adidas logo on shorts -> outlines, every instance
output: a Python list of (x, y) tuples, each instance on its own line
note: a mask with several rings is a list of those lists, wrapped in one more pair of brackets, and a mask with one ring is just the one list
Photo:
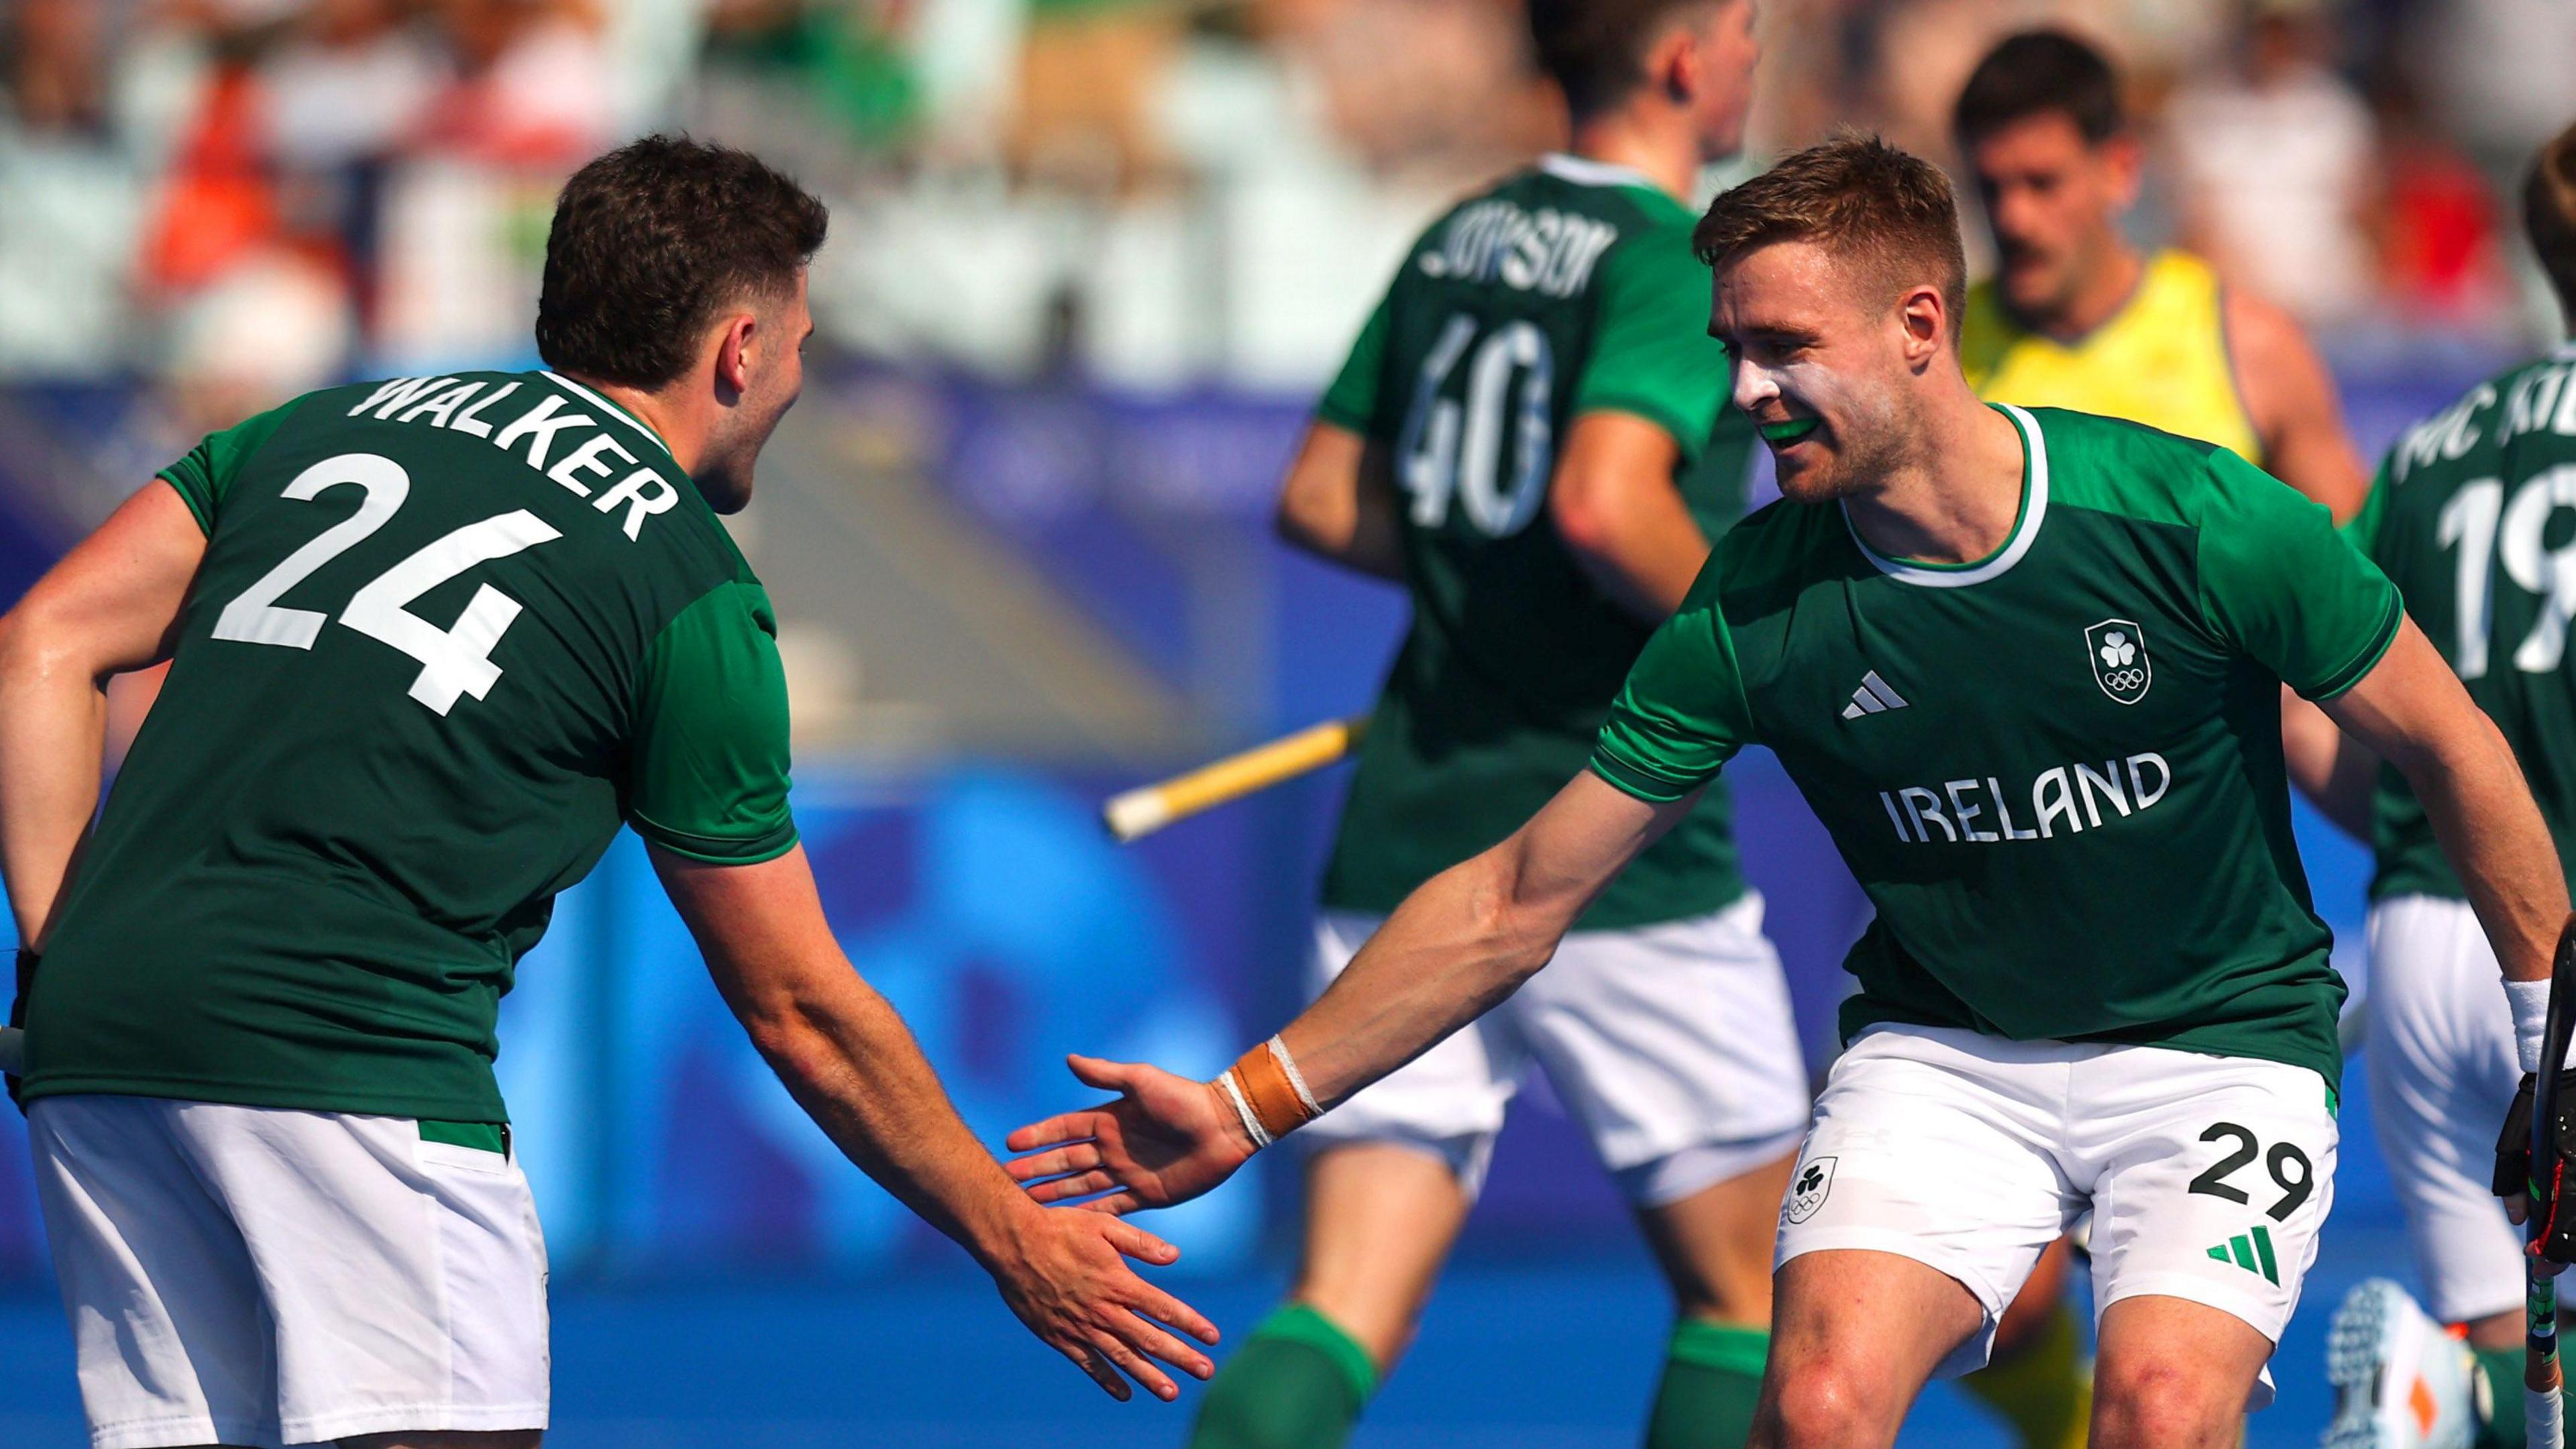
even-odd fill
[(2266, 1227), (2257, 1224), (2248, 1234), (2235, 1235), (2227, 1243), (2207, 1248), (2207, 1256), (2222, 1263), (2232, 1263), (2250, 1272), (2255, 1272), (2275, 1286), (2280, 1283), (2274, 1249)]

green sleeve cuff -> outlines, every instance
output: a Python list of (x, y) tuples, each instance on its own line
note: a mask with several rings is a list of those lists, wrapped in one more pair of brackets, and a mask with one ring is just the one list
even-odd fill
[(2371, 673), (2398, 636), (2405, 616), (2402, 599), (2392, 587), (2382, 618), (2369, 644), (2344, 666), (2315, 687), (2297, 689), (2301, 697), (2316, 703), (2326, 702), (2348, 691)]
[(755, 865), (782, 857), (798, 845), (801, 837), (791, 818), (757, 837), (740, 840), (693, 834), (664, 827), (638, 812), (630, 812), (629, 820), (638, 835), (659, 849), (701, 863), (719, 865)]
[(1704, 785), (1705, 781), (1677, 782), (1614, 757), (1606, 740), (1594, 753), (1587, 764), (1590, 772), (1623, 793), (1652, 804), (1667, 804), (1681, 800)]
[(1372, 418), (1340, 402), (1334, 396), (1328, 395), (1319, 402), (1315, 412), (1316, 419), (1363, 437), (1372, 436)]
[(183, 500), (203, 533), (211, 537), (214, 527), (210, 487), (186, 465), (190, 460), (183, 460), (159, 471), (154, 476), (172, 487)]
[(207, 436), (187, 454), (156, 473), (156, 477), (170, 484), (186, 503), (202, 530), (211, 537), (223, 498), (241, 470), (305, 399), (301, 397), (249, 418), (231, 428)]

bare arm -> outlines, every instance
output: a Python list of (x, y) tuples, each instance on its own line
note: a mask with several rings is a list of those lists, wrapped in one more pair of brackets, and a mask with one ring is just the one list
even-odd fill
[(854, 971), (829, 930), (802, 847), (767, 863), (736, 866), (703, 865), (655, 847), (652, 858), (666, 890), (693, 933), (726, 1002), (796, 1100), (846, 1155), (890, 1192), (977, 1257), (1023, 1322), (1122, 1400), (1129, 1395), (1111, 1362), (1168, 1401), (1178, 1388), (1145, 1357), (1150, 1354), (1204, 1379), (1213, 1370), (1209, 1359), (1157, 1325), (1155, 1319), (1212, 1344), (1217, 1332), (1202, 1316), (1129, 1272), (1120, 1254), (1163, 1265), (1179, 1256), (1168, 1244), (1135, 1230), (1103, 1234), (1098, 1215), (1049, 1213), (1030, 1201), (959, 1118), (918, 1045), (891, 1006)]
[(111, 676), (168, 659), (188, 591), (205, 551), (206, 537), (175, 488), (158, 479), (145, 486), (39, 581), (0, 622), (0, 857), (21, 942), (40, 950), (99, 801), (106, 716), (105, 686)]
[(2292, 783), (2337, 827), (2356, 840), (2369, 843), (2372, 829), (2371, 800), (2378, 762), (2372, 752), (2339, 729), (2320, 708), (2284, 687), (2281, 702), (2284, 756)]
[(2328, 508), (2339, 525), (2359, 511), (2368, 490), (2368, 475), (2347, 434), (2335, 382), (2299, 325), (2277, 306), (2237, 289), (2226, 293), (2223, 323), (2246, 409), (2264, 449), (2263, 467), (2271, 474)]
[[(1661, 806), (1634, 799), (1587, 772), (1578, 776), (1511, 838), (1426, 882), (1400, 905), (1323, 995), (1280, 1033), (1317, 1102), (1327, 1109), (1415, 1057), (1507, 996), (1548, 962), (1565, 932), (1622, 867), (1692, 809), (1698, 793)], [(1090, 1085), (1124, 1093), (1120, 1100), (1020, 1128), (1007, 1145), (1029, 1155), (1009, 1164), (1014, 1177), (1042, 1181), (1031, 1194), (1045, 1202), (1120, 1189), (1100, 1205), (1113, 1212), (1182, 1202), (1214, 1187), (1252, 1155), (1254, 1144), (1217, 1088), (1151, 1067), (1075, 1057), (1075, 1075)]]
[(2568, 918), (2569, 900), (2555, 847), (2507, 742), (2471, 700), (2449, 667), (2410, 619), (2384, 657), (2361, 682), (2323, 707), (2335, 723), (2404, 774), (2422, 804), (2445, 855), (2459, 875), (2508, 980), (2546, 980), (2558, 934)]
[(1360, 572), (1397, 581), (1404, 576), (1396, 496), (1386, 448), (1354, 432), (1321, 419), (1311, 423), (1298, 455), (1283, 482), (1274, 522), (1281, 538), (1304, 551)]
[(1707, 559), (1711, 547), (1687, 508), (1673, 478), (1680, 450), (1664, 427), (1630, 413), (1602, 410), (1580, 414), (1569, 433), (1552, 478), (1548, 506), (1559, 533), (1591, 580), (1637, 618), (1657, 624), (1676, 610)]

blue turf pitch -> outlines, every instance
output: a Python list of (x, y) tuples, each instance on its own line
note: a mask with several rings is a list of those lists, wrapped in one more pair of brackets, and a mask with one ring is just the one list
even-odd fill
[[(1050, 1449), (1129, 1449), (1182, 1442), (1189, 1405), (1113, 1404), (1020, 1331), (988, 1290), (951, 1279), (836, 1289), (675, 1289), (564, 1292), (555, 1305), (556, 1449), (801, 1449), (827, 1443), (922, 1449), (1042, 1442)], [(1354, 1448), (1605, 1449), (1635, 1444), (1665, 1322), (1661, 1291), (1642, 1258), (1622, 1255), (1574, 1266), (1463, 1264), (1435, 1298), (1415, 1352), (1372, 1409)], [(2396, 1234), (2376, 1226), (2330, 1232), (2297, 1319), (2275, 1362), (2282, 1400), (2251, 1420), (2250, 1446), (2312, 1445), (2329, 1402), (2321, 1376), (2325, 1319), (2346, 1288), (2366, 1274), (2396, 1270), (2406, 1255)], [(81, 1443), (67, 1331), (51, 1300), (0, 1298), (0, 1447), (74, 1449)], [(1905, 1445), (1978, 1446), (2003, 1443), (1952, 1390), (1936, 1386), (1907, 1426)], [(1275, 1282), (1246, 1280), (1177, 1285), (1230, 1332), (1241, 1332), (1267, 1308)]]

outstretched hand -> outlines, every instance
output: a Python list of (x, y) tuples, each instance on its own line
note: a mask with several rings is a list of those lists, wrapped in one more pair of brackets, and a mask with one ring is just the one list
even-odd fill
[(1007, 1136), (1006, 1147), (1022, 1155), (1004, 1165), (1040, 1204), (1090, 1197), (1081, 1207), (1114, 1214), (1181, 1203), (1204, 1193), (1228, 1178), (1256, 1150), (1235, 1111), (1215, 1086), (1142, 1064), (1125, 1064), (1076, 1055), (1067, 1059), (1072, 1073), (1086, 1085), (1121, 1093), (1116, 1100), (1021, 1127)]
[(1137, 1276), (1126, 1259), (1162, 1266), (1178, 1261), (1178, 1249), (1132, 1224), (1091, 1214), (1030, 1211), (1022, 1206), (1021, 1219), (987, 1263), (1008, 1306), (1036, 1336), (1069, 1358), (1115, 1399), (1125, 1402), (1132, 1394), (1120, 1371), (1166, 1402), (1178, 1397), (1177, 1384), (1153, 1362), (1158, 1359), (1202, 1380), (1213, 1374), (1212, 1360), (1176, 1334), (1214, 1345), (1220, 1335), (1214, 1325), (1186, 1304)]

